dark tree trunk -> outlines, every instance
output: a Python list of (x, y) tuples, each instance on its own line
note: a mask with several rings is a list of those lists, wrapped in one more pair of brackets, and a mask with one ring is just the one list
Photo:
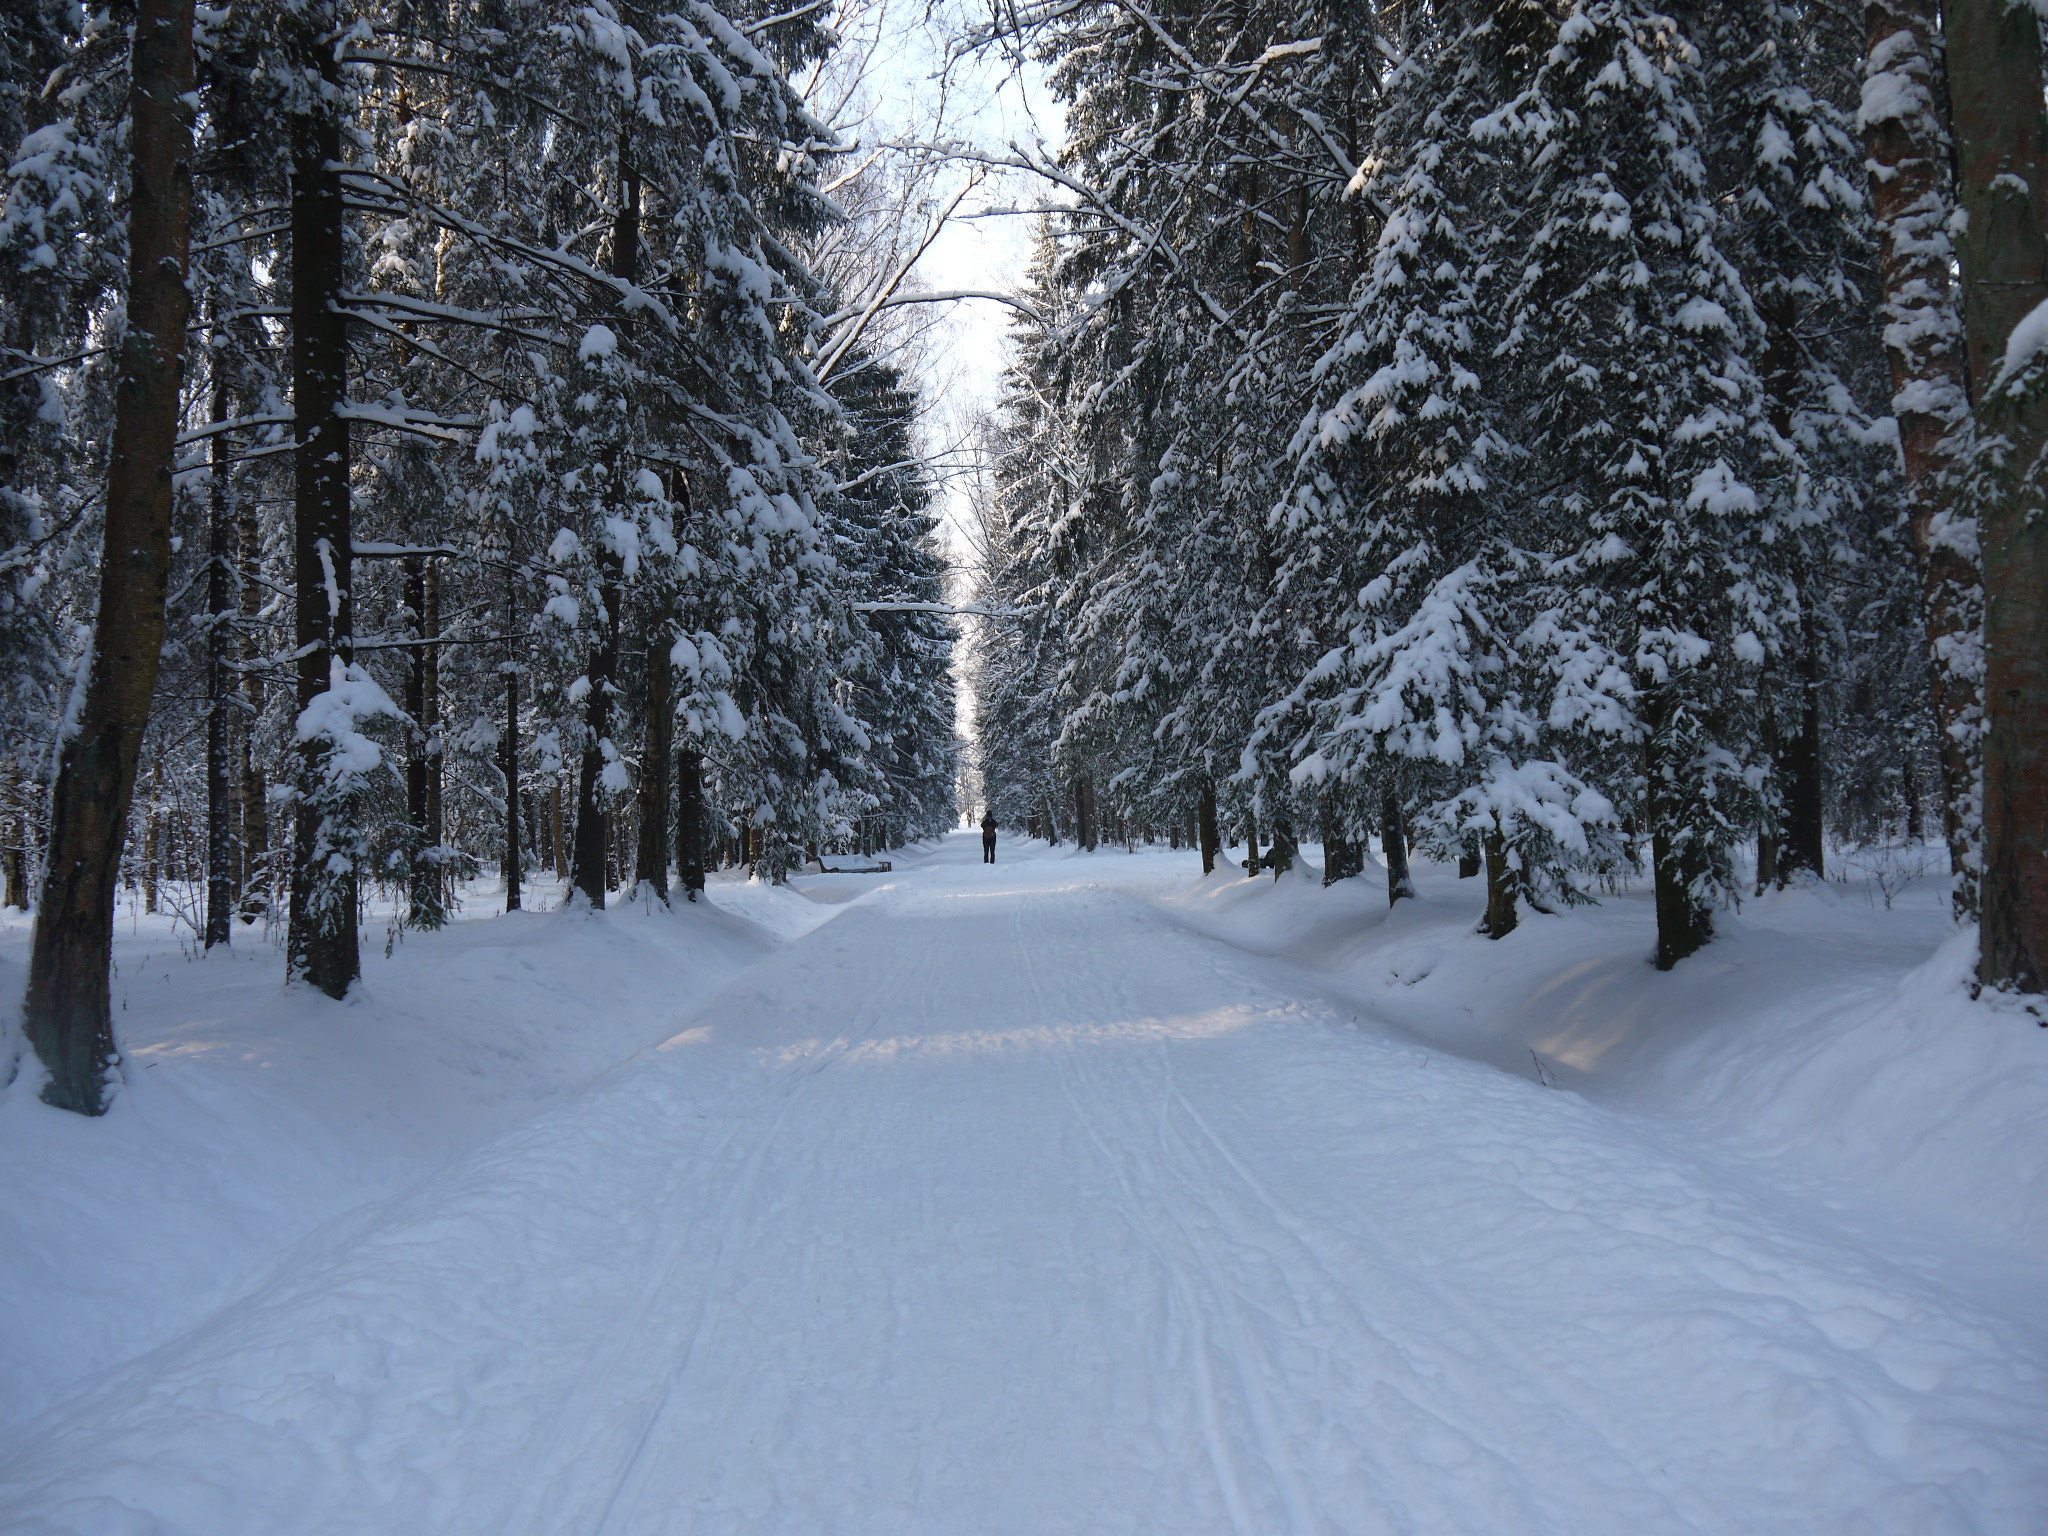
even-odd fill
[(1886, 340), (1905, 480), (1908, 528), (1919, 574), (1932, 712), (1942, 777), (1942, 819), (1952, 872), (1952, 905), (1958, 921), (1977, 914), (1979, 682), (1957, 654), (1971, 650), (1982, 601), (1980, 578), (1967, 544), (1943, 536), (1951, 508), (1949, 435), (1968, 418), (1964, 349), (1949, 268), (1952, 160), (1946, 127), (1947, 93), (1940, 66), (1939, 0), (1866, 0), (1866, 58), (1910, 87), (1885, 94), (1906, 109), (1865, 124), (1873, 220), (1878, 237)]
[[(347, 339), (341, 305), (345, 290), (345, 210), (339, 166), (342, 149), (338, 105), (343, 86), (333, 52), (337, 23), (333, 5), (323, 3), (304, 17), (299, 62), (322, 81), (323, 93), (291, 121), (292, 356), (295, 448), (294, 549), (297, 705), (302, 712), (329, 686), (334, 673), (353, 661), (352, 560), (348, 425), (339, 410), (346, 397)], [(295, 809), (287, 961), (288, 974), (339, 1000), (361, 973), (356, 923), (359, 875), (353, 798), (325, 784), (326, 745), (317, 738), (302, 744)]]
[(705, 850), (707, 826), (703, 796), (701, 755), (686, 748), (678, 756), (677, 835), (676, 855), (679, 875), (687, 900), (696, 902), (705, 886)]
[(640, 785), (640, 830), (637, 851), (637, 881), (651, 888), (665, 905), (668, 901), (669, 837), (671, 806), (670, 764), (673, 758), (673, 707), (671, 693), (670, 643), (661, 624), (650, 624), (646, 649), (646, 728)]
[(1821, 674), (1818, 639), (1810, 610), (1806, 615), (1799, 659), (1799, 724), (1791, 742), (1784, 747), (1781, 760), (1784, 795), (1783, 817), (1775, 851), (1777, 858), (1776, 880), (1780, 885), (1802, 870), (1818, 878), (1824, 875), (1825, 830), (1821, 746)]
[(500, 766), (505, 784), (505, 814), (503, 868), (506, 891), (506, 912), (521, 909), (522, 844), (519, 775), (519, 675), (514, 664), (505, 666), (505, 721), (500, 743)]
[[(1824, 819), (1822, 779), (1820, 640), (1807, 592), (1806, 572), (1797, 573), (1802, 620), (1797, 661), (1797, 726), (1790, 746), (1774, 753), (1783, 798), (1779, 881), (1802, 869), (1818, 877), (1824, 873)], [(1789, 441), (1794, 430), (1800, 366), (1797, 301), (1790, 293), (1779, 292), (1760, 307), (1767, 340), (1760, 362), (1774, 430)]]
[(1325, 859), (1323, 884), (1327, 886), (1363, 873), (1364, 865), (1362, 845), (1347, 835), (1337, 811), (1334, 795), (1325, 795), (1320, 806), (1320, 833)]
[(47, 866), (36, 917), (23, 1015), (25, 1035), (47, 1072), (44, 1102), (88, 1115), (103, 1113), (109, 1073), (117, 1059), (110, 1014), (110, 969), (114, 902), (139, 753), (160, 661), (169, 564), (172, 485), (190, 297), (188, 288), (194, 64), (192, 0), (140, 0), (135, 16), (131, 70), (129, 261), (126, 324), (119, 351), (93, 658), (75, 726), (62, 742), (53, 797)]
[(1199, 840), (1204, 876), (1214, 872), (1220, 848), (1216, 800), (1213, 782), (1205, 777), (1202, 781), (1197, 815)]
[(1404, 814), (1397, 794), (1391, 789), (1382, 792), (1382, 843), (1387, 871), (1389, 904), (1390, 908), (1401, 899), (1414, 897), (1416, 893), (1410, 872)]
[(1990, 396), (2013, 327), (2048, 297), (2048, 111), (2044, 111), (2039, 13), (2031, 6), (2000, 0), (1949, 0), (1943, 11), (1965, 226), (1959, 248), (1969, 372), (1983, 427), (2011, 444), (1993, 491), (1978, 508), (1984, 595), (1983, 831), (1979, 981), (2034, 993), (2048, 987), (2048, 504), (2034, 470), (2048, 438), (2048, 398), (2022, 402)]
[[(408, 924), (413, 927), (432, 931), (446, 925), (443, 873), (439, 863), (440, 834), (438, 785), (440, 761), (437, 646), (423, 643), (412, 650), (406, 680), (406, 709), (415, 725), (406, 766), (407, 806), (411, 855), (408, 876)], [(427, 556), (407, 556), (405, 563), (405, 600), (418, 640), (428, 641), (439, 634), (438, 575)]]
[(1481, 855), (1467, 853), (1459, 855), (1458, 864), (1458, 875), (1460, 879), (1475, 878), (1481, 871)]
[(1255, 816), (1247, 814), (1244, 826), (1245, 831), (1246, 853), (1245, 866), (1247, 877), (1257, 876), (1262, 867), (1259, 843), (1259, 833)]
[(585, 743), (577, 785), (573, 850), (571, 854), (571, 884), (594, 909), (603, 910), (606, 899), (608, 853), (601, 780), (607, 761), (612, 705), (613, 680), (617, 669), (618, 643), (616, 557), (607, 552), (600, 557), (599, 611), (596, 616), (597, 638), (590, 654), (586, 673), (589, 689), (585, 702)]
[(266, 780), (256, 748), (256, 734), (264, 703), (262, 677), (256, 665), (262, 651), (257, 625), (260, 587), (254, 578), (260, 567), (262, 555), (260, 533), (254, 505), (245, 499), (237, 507), (237, 543), (240, 562), (238, 608), (242, 631), (240, 656), (245, 668), (241, 680), (243, 727), (240, 737), (240, 914), (247, 925), (269, 910), (272, 897), (269, 849), (270, 829)]
[(1082, 773), (1076, 780), (1075, 791), (1077, 830), (1077, 842), (1080, 847), (1091, 852), (1098, 847), (1098, 833), (1094, 793), (1090, 776)]
[(1655, 698), (1647, 715), (1651, 733), (1645, 744), (1646, 808), (1651, 840), (1654, 898), (1657, 921), (1656, 967), (1666, 971), (1708, 943), (1713, 933), (1713, 911), (1699, 891), (1711, 872), (1708, 851), (1685, 832), (1688, 793), (1693, 789), (1666, 761), (1659, 738), (1670, 707), (1667, 700)]
[(1482, 844), (1486, 878), (1487, 903), (1479, 932), (1498, 941), (1518, 926), (1519, 878), (1509, 859), (1504, 837), (1497, 830), (1483, 834)]
[(0, 853), (4, 858), (5, 886), (4, 905), (15, 910), (26, 910), (28, 903), (28, 825), (24, 807), (25, 791), (18, 769), (11, 760), (0, 766), (0, 787), (5, 789), (0, 797), (0, 828), (4, 828), (5, 844)]
[(1295, 865), (1298, 848), (1291, 821), (1287, 816), (1281, 815), (1274, 818), (1271, 854), (1268, 863), (1275, 878), (1290, 871)]
[[(235, 780), (230, 713), (234, 707), (227, 653), (235, 609), (230, 588), (231, 535), (232, 531), (227, 435), (219, 432), (211, 441), (212, 476), (209, 490), (206, 671), (207, 721), (206, 766), (207, 813), (206, 832), (206, 897), (203, 942), (205, 949), (230, 942), (236, 890), (235, 830), (234, 826)], [(222, 349), (214, 348), (212, 362), (211, 420), (216, 423), (229, 419), (230, 409)]]

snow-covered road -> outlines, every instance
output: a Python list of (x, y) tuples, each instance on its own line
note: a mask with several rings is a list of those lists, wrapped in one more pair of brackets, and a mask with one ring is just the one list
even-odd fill
[(2039, 1456), (2047, 1397), (2032, 1344), (1764, 1187), (1748, 1187), (1625, 1115), (1380, 1029), (1304, 973), (1186, 928), (1107, 858), (980, 863), (960, 837), (728, 984), (671, 1041), (396, 1198), (356, 1212), (289, 1250), (241, 1301), (106, 1379), (0, 1454), (0, 1525), (19, 1536), (278, 1536), (295, 1532), (519, 1536), (1160, 1533), (1417, 1533), (1422, 1536), (2039, 1532), (2048, 1482), (2012, 1474)]

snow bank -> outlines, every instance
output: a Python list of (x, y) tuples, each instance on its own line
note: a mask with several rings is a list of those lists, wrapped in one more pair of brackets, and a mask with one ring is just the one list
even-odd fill
[(2007, 1289), (1999, 1275), (2048, 1262), (2048, 1032), (2004, 1001), (1968, 997), (1973, 937), (1952, 931), (1940, 881), (1925, 876), (1900, 884), (1892, 872), (1773, 894), (1723, 916), (1716, 942), (1668, 974), (1648, 964), (1655, 923), (1643, 890), (1554, 916), (1532, 915), (1498, 943), (1476, 934), (1482, 883), (1421, 863), (1418, 898), (1388, 912), (1379, 871), (1324, 889), (1312, 867), (1279, 880), (1249, 880), (1233, 868), (1176, 891), (1161, 903), (1181, 921), (1245, 949), (1311, 968), (1359, 1010), (1359, 1017), (1512, 1073), (1571, 1091), (1785, 1190), (1797, 1189), (1864, 1230), (1892, 1232), (1883, 1245), (1948, 1255), (1973, 1289)]
[[(689, 1008), (817, 910), (793, 893), (715, 880), (710, 903), (671, 912), (623, 904), (599, 919), (565, 912), (522, 912), (399, 937), (386, 958), (381, 925), (365, 936), (365, 980), (345, 1004), (281, 986), (282, 958), (260, 929), (236, 928), (233, 951), (195, 959), (167, 916), (121, 915), (113, 1006), (128, 1078), (103, 1121), (92, 1123), (38, 1102), (34, 1062), (0, 1096), (0, 1161), (8, 1170), (9, 1199), (0, 1204), (0, 1433), (32, 1417), (74, 1383), (177, 1334), (262, 1275), (269, 1261), (322, 1224), (387, 1198), (496, 1134), (575, 1093), (621, 1061), (666, 1039)], [(24, 984), (29, 923), (12, 915), (0, 929), (0, 989), (11, 1009)], [(500, 896), (473, 891), (473, 911), (496, 914)]]

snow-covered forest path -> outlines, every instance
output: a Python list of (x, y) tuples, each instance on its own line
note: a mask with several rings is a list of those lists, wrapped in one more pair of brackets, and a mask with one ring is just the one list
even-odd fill
[(977, 842), (959, 836), (725, 987), (667, 1043), (394, 1200), (357, 1212), (292, 1248), (242, 1301), (100, 1383), (0, 1456), (0, 1523), (14, 1533), (416, 1532), (551, 1536), (645, 1533), (1162, 1533), (1923, 1533), (2028, 1529), (2044, 1490), (2013, 1483), (2045, 1401), (2039, 1374), (2002, 1324), (1610, 1109), (1377, 1029), (1306, 973), (1205, 938), (1117, 879), (1118, 859), (975, 862)]

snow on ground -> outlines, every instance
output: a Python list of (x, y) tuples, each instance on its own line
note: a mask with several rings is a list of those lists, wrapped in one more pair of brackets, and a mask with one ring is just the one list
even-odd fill
[(17, 1085), (0, 1099), (10, 1195), (0, 1215), (0, 1528), (37, 1533), (491, 1532), (1008, 1533), (2038, 1533), (2048, 1501), (2048, 1306), (2040, 1296), (2048, 1031), (1963, 993), (1934, 892), (1886, 878), (1774, 896), (1731, 918), (1713, 949), (1667, 977), (1646, 967), (1650, 920), (1639, 895), (1477, 939), (1478, 884), (1425, 868), (1420, 899), (1389, 914), (1371, 881), (1196, 879), (1192, 855), (1018, 847), (986, 867), (970, 834), (879, 875), (718, 886), (713, 910), (470, 920), (371, 960), (361, 1003), (280, 994), (273, 957), (187, 964), (141, 930), (123, 948), (133, 1085), (97, 1127), (47, 1111)]

